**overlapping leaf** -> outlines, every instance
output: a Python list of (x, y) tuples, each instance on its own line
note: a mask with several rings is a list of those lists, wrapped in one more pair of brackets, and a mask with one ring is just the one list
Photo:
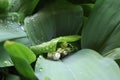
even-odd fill
[(82, 34), (82, 48), (90, 48), (98, 51), (104, 53), (117, 47), (120, 47), (120, 29), (119, 31), (120, 27), (120, 9), (119, 4), (120, 6), (120, 1), (116, 0), (112, 1), (114, 0), (97, 0), (95, 6), (95, 7), (90, 17), (89, 18), (87, 25), (84, 28)]
[(12, 60), (11, 59), (7, 52), (6, 52), (2, 46), (4, 45), (2, 44), (0, 44), (0, 67), (2, 67), (13, 66)]
[(24, 45), (19, 43), (10, 41), (6, 41), (4, 45), (4, 46), (6, 50), (10, 56), (14, 64), (16, 69), (17, 69), (19, 73), (23, 75), (25, 77), (31, 80), (35, 80), (35, 77), (34, 72), (30, 64), (31, 63), (35, 61), (36, 59), (36, 57), (34, 53), (28, 48)]
[(9, 5), (10, 3), (9, 7), (9, 11), (13, 11), (14, 13), (14, 11), (19, 12), (21, 12), (25, 14), (25, 15), (29, 15), (32, 14), (39, 0), (34, 0), (28, 1), (30, 0), (9, 0)]
[(92, 11), (94, 7), (94, 4), (81, 4), (82, 7), (84, 12), (84, 16), (88, 17)]
[(92, 50), (86, 49), (79, 51), (76, 53), (70, 56), (69, 56), (62, 60), (58, 61), (51, 61), (46, 59), (42, 57), (39, 57), (36, 63), (35, 71), (36, 75), (37, 76), (39, 80), (48, 80), (46, 79), (51, 80), (119, 80), (120, 78), (120, 70), (118, 66), (115, 62), (113, 62), (115, 61), (109, 58), (105, 58), (100, 55), (96, 52)]
[[(3, 48), (3, 44), (5, 42), (3, 42), (1, 43), (0, 44), (0, 67), (3, 67), (14, 66), (14, 65), (9, 55), (5, 49)], [(19, 38), (15, 39), (11, 39), (14, 41), (19, 42), (27, 46), (30, 46), (29, 40), (26, 38)]]
[(111, 58), (115, 60), (116, 60), (120, 59), (120, 48), (116, 48), (102, 55), (110, 58)]
[(69, 35), (73, 35), (78, 33), (78, 32), (81, 28), (83, 15), (83, 11), (81, 7), (82, 6), (74, 5), (69, 3), (64, 0), (56, 0), (54, 1), (49, 4), (45, 5), (46, 6), (39, 11), (39, 12), (32, 16), (25, 19), (25, 28), (29, 37), (30, 37), (31, 42), (34, 44), (39, 44), (50, 40), (55, 37)]
[(4, 14), (0, 14), (0, 42), (5, 41), (3, 40), (18, 38), (22, 37), (26, 37), (26, 35), (22, 28), (22, 26), (20, 22), (21, 21), (23, 16), (21, 14), (15, 13), (8, 13)]
[(81, 36), (76, 35), (72, 35), (70, 36), (65, 36), (56, 38), (51, 40), (52, 41), (45, 42), (41, 44), (33, 46), (31, 46), (31, 50), (33, 51), (38, 55), (40, 55), (44, 53), (51, 53), (56, 51), (57, 46), (58, 42), (72, 42), (79, 41), (81, 38)]
[[(17, 40), (22, 41), (20, 39), (21, 37), (21, 39), (26, 41), (26, 35), (22, 28), (22, 26), (20, 22), (21, 22), (23, 17), (22, 14), (14, 13), (7, 13), (3, 14), (0, 14), (0, 67), (12, 66), (13, 65), (11, 60), (9, 56), (5, 50), (4, 51), (2, 43), (6, 40), (10, 39), (15, 40)], [(22, 42), (25, 43), (27, 42)]]

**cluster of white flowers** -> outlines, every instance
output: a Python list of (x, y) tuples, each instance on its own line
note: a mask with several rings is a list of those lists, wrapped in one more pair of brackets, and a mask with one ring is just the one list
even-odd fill
[(62, 57), (66, 56), (67, 55), (71, 52), (71, 49), (69, 48), (62, 49), (64, 48), (62, 48), (58, 48), (56, 52), (50, 53), (47, 54), (47, 58), (50, 59), (54, 60), (58, 60)]

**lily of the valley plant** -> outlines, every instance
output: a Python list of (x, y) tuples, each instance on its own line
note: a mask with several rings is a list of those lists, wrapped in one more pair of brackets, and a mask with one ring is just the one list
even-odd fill
[(0, 80), (120, 80), (120, 9), (119, 4), (120, 6), (120, 1), (118, 0), (60, 0), (4, 0), (0, 0)]

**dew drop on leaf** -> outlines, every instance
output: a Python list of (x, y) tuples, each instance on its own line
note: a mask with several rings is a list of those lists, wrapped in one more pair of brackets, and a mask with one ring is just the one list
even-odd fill
[(42, 56), (39, 56), (39, 59), (42, 59)]
[(12, 63), (9, 61), (6, 61), (2, 62), (6, 65), (8, 65)]
[(39, 70), (40, 72), (43, 71), (43, 68), (40, 68)]

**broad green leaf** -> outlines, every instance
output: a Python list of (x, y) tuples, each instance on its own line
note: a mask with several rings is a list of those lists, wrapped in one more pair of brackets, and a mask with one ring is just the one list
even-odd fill
[(34, 62), (36, 59), (36, 57), (34, 53), (28, 48), (24, 45), (19, 43), (10, 41), (6, 41), (4, 45), (4, 46), (11, 58), (14, 64), (16, 69), (17, 69), (19, 73), (23, 75), (25, 77), (31, 80), (35, 80), (35, 77), (34, 72), (31, 66), (30, 67), (30, 63)]
[(34, 46), (34, 44), (39, 44), (50, 40), (55, 37), (69, 35), (74, 35), (78, 33), (78, 32), (81, 28), (83, 16), (83, 11), (81, 7), (82, 6), (76, 5), (74, 5), (69, 3), (64, 0), (56, 0), (48, 4), (46, 4), (44, 8), (43, 8), (38, 12), (34, 15), (30, 17), (27, 17), (24, 22), (25, 22), (25, 29), (27, 33), (29, 38), (30, 38), (31, 42)]
[(53, 80), (119, 80), (120, 78), (120, 70), (118, 66), (113, 59), (102, 57), (101, 55), (94, 51), (89, 49), (84, 49), (82, 50), (77, 52), (72, 55), (69, 56), (61, 60), (57, 61), (52, 61), (44, 58), (40, 56), (37, 61), (36, 63), (35, 70), (36, 76), (37, 76), (39, 80), (46, 80), (44, 79)]
[(82, 34), (82, 48), (88, 48), (93, 49), (100, 52), (104, 53), (108, 52), (108, 51), (118, 47), (120, 46), (120, 30), (119, 32), (120, 26), (120, 9), (119, 4), (120, 6), (120, 1), (116, 0), (112, 1), (114, 0), (97, 0), (93, 11), (92, 12), (88, 20), (88, 23), (84, 26)]
[(33, 46), (31, 46), (31, 50), (35, 52), (35, 53), (41, 55), (39, 54), (48, 53), (55, 52), (57, 47), (58, 42), (64, 42), (62, 43), (67, 42), (75, 42), (80, 40), (81, 38), (81, 36), (76, 35), (73, 35), (69, 36), (65, 36), (56, 38), (51, 40), (52, 41), (45, 42), (41, 44)]
[(21, 12), (25, 14), (25, 15), (29, 15), (32, 14), (36, 6), (39, 1), (40, 0), (30, 0), (32, 1), (26, 0), (11, 0), (9, 1), (10, 5), (9, 7), (10, 11), (11, 11), (15, 12), (13, 11), (20, 12)]
[[(8, 52), (11, 57), (15, 57), (22, 58), (24, 60), (28, 61), (30, 63), (34, 62), (36, 60), (36, 56), (35, 55), (29, 48), (22, 44), (17, 42), (10, 41), (6, 41), (4, 45), (5, 48)], [(18, 57), (18, 55), (19, 55), (19, 56)]]
[[(10, 57), (3, 47), (3, 43), (5, 43), (4, 42), (0, 43), (0, 67), (3, 67), (14, 66), (14, 65)], [(15, 39), (12, 39), (12, 40), (23, 44), (27, 46), (30, 46), (29, 40), (26, 38), (19, 38)]]
[(24, 37), (26, 37), (26, 35), (22, 28), (22, 24), (19, 22), (21, 21), (23, 16), (21, 14), (15, 13), (10, 13), (6, 14), (0, 14), (0, 42), (4, 41), (5, 40), (17, 38)]

